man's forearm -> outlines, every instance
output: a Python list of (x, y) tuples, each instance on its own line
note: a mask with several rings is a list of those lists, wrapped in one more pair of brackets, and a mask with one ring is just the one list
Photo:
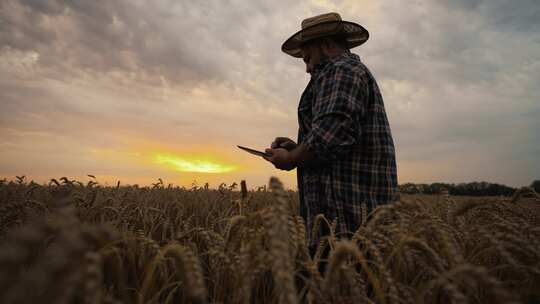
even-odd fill
[(313, 152), (309, 150), (307, 146), (301, 143), (294, 149), (290, 151), (290, 154), (292, 162), (297, 166), (295, 167), (302, 167), (307, 166), (311, 163), (312, 163), (315, 158)]

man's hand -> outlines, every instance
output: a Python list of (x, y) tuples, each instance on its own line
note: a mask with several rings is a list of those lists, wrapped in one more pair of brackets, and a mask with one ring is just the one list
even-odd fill
[(271, 144), (271, 149), (283, 148), (287, 150), (288, 151), (290, 151), (296, 148), (298, 146), (297, 145), (294, 141), (289, 138), (283, 137), (277, 137)]
[(272, 155), (263, 157), (268, 161), (274, 164), (275, 167), (279, 169), (289, 171), (295, 169), (296, 165), (292, 158), (291, 153), (284, 148), (278, 148), (274, 149), (266, 149), (265, 152)]

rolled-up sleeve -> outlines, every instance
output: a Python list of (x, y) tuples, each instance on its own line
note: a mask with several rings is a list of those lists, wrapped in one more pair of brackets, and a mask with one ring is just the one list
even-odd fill
[(314, 153), (316, 158), (321, 160), (330, 161), (348, 153), (353, 145), (357, 142), (361, 133), (361, 127), (358, 119), (363, 116), (364, 111), (363, 96), (365, 92), (362, 87), (362, 82), (354, 72), (346, 68), (338, 66), (333, 66), (321, 76), (316, 83), (316, 93), (312, 107), (313, 115), (311, 126), (311, 130), (308, 134), (304, 143), (310, 151)]

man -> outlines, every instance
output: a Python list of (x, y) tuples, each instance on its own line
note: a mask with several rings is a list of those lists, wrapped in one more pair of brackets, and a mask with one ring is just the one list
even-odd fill
[(355, 232), (361, 223), (362, 204), (369, 213), (378, 206), (392, 202), (397, 198), (397, 174), (393, 141), (381, 94), (373, 76), (356, 55), (348, 50), (362, 44), (369, 38), (368, 31), (358, 24), (342, 20), (338, 13), (329, 13), (306, 19), (302, 23), (302, 29), (290, 37), (282, 46), (282, 51), (292, 56), (303, 59), (306, 65), (306, 72), (311, 74), (311, 79), (301, 97), (298, 109), (298, 144), (289, 138), (277, 137), (266, 152), (273, 155), (265, 158), (281, 170), (290, 170), (297, 168), (298, 185), (300, 200), (300, 213), (306, 221), (310, 248), (314, 250), (317, 245), (318, 238), (311, 238), (313, 221), (317, 214), (322, 213), (329, 219), (337, 221), (336, 232), (342, 236)]

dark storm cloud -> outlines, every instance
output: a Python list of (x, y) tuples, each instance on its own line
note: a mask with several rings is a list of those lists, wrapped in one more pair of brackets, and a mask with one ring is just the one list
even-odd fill
[[(272, 20), (277, 13), (273, 7), (261, 3), (241, 6), (223, 3), (219, 1), (207, 1), (195, 4), (181, 1), (138, 2), (126, 1), (48, 1), (28, 0), (22, 1), (8, 0), (1, 3), (0, 16), (9, 29), (0, 33), (0, 45), (22, 50), (31, 50), (40, 53), (40, 63), (58, 68), (62, 67), (77, 68), (100, 72), (115, 70), (130, 72), (144, 72), (154, 75), (159, 75), (177, 83), (200, 81), (210, 82), (214, 80), (224, 81), (231, 80), (233, 70), (241, 70), (246, 63), (243, 57), (253, 49), (269, 50), (267, 42), (276, 36), (275, 26), (268, 27), (266, 22)], [(271, 53), (275, 53), (279, 47), (272, 40)]]
[(525, 32), (537, 32), (540, 27), (540, 6), (536, 0), (518, 0), (514, 1), (496, 0), (449, 0), (442, 2), (450, 8), (462, 10), (472, 10), (477, 12), (485, 18), (486, 22), (502, 30)]
[[(6, 1), (2, 3), (1, 17), (9, 27), (9, 31), (1, 31), (0, 44), (16, 49), (37, 51), (40, 55), (40, 63), (58, 68), (64, 66), (100, 72), (115, 70), (138, 72), (142, 71), (158, 75), (163, 75), (171, 79), (184, 81), (205, 79), (209, 80), (223, 75), (223, 69), (217, 56), (209, 56), (208, 47), (218, 51), (221, 47), (217, 41), (208, 39), (214, 34), (205, 22), (202, 13), (185, 8), (180, 3), (167, 5), (138, 5), (128, 1)], [(168, 24), (178, 22), (175, 28)]]

